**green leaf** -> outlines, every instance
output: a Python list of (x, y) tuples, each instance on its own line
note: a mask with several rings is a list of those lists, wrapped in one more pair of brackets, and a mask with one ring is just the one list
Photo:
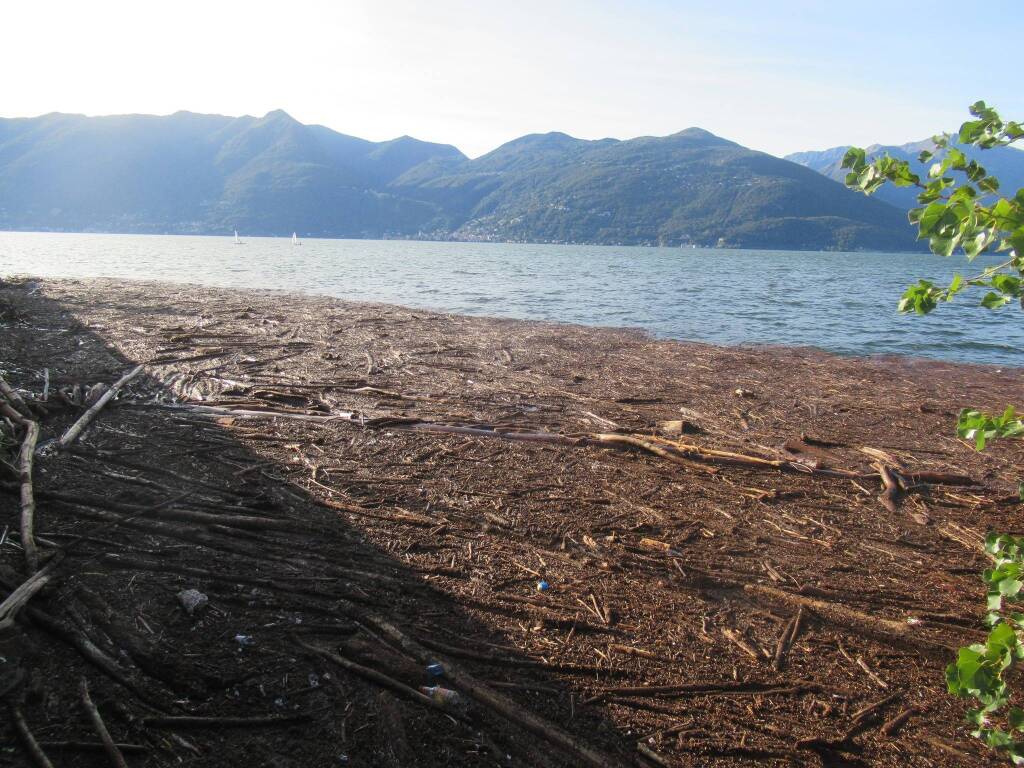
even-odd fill
[(993, 292), (989, 292), (982, 298), (980, 305), (986, 308), (992, 310), (998, 309), (1004, 306), (1010, 302), (1010, 297)]

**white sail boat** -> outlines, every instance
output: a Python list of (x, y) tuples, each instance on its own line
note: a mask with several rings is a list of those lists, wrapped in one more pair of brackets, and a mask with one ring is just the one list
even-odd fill
[(301, 246), (302, 242), (298, 239), (297, 234), (296, 232), (293, 232), (292, 239), (292, 245), (295, 246)]
[(234, 233), (234, 244), (238, 245), (243, 244), (244, 244), (244, 242), (240, 240), (237, 230), (235, 230)]

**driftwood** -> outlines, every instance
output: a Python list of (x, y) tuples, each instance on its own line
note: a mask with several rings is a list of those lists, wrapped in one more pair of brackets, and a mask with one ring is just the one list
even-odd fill
[(678, 464), (710, 474), (715, 474), (717, 470), (698, 463), (688, 456), (681, 456), (652, 442), (628, 435), (623, 435), (612, 433), (601, 433), (590, 435), (587, 439), (599, 444), (620, 449), (625, 447), (638, 449), (647, 452), (674, 463)]
[(901, 483), (899, 481), (899, 477), (896, 472), (883, 462), (880, 461), (873, 463), (878, 472), (883, 484), (883, 490), (879, 499), (885, 509), (892, 513), (896, 513), (898, 509), (899, 503), (902, 493)]
[(26, 420), (31, 420), (34, 418), (32, 413), (27, 404), (18, 392), (11, 387), (1, 376), (0, 378), (0, 392), (9, 402), (14, 409)]
[(923, 651), (940, 653), (944, 656), (955, 650), (955, 646), (921, 637), (915, 632), (914, 626), (906, 622), (873, 615), (852, 609), (840, 604), (812, 598), (760, 584), (748, 584), (743, 588), (749, 595), (792, 607), (809, 609), (824, 618), (859, 634), (874, 638), (913, 646)]
[(357, 675), (386, 689), (399, 694), (405, 698), (443, 712), (447, 714), (452, 714), (450, 708), (415, 689), (381, 672), (364, 666), (344, 657), (295, 638), (296, 644), (305, 650), (320, 656)]
[(272, 726), (304, 721), (310, 719), (312, 715), (307, 713), (288, 715), (275, 715), (248, 717), (194, 716), (154, 716), (141, 718), (140, 723), (147, 727), (170, 728), (210, 728)]
[(38, 768), (53, 768), (53, 765), (44, 752), (32, 733), (20, 708), (16, 706), (12, 708), (12, 716), (16, 730), (30, 756)]
[(796, 614), (786, 626), (777, 644), (773, 659), (773, 668), (779, 672), (784, 668), (787, 654), (798, 632), (803, 615), (803, 607), (801, 606)]
[[(70, 740), (64, 741), (42, 741), (38, 744), (45, 749), (56, 751), (83, 751), (88, 752), (93, 751), (106, 750), (106, 745), (100, 742), (90, 742)], [(115, 742), (117, 749), (123, 753), (140, 753), (149, 751), (150, 747), (142, 744)]]
[(19, 460), (19, 466), (21, 490), (21, 509), (20, 528), (21, 542), (25, 553), (26, 563), (30, 573), (37, 570), (39, 557), (34, 535), (34, 523), (35, 503), (34, 499), (32, 474), (34, 454), (39, 435), (39, 424), (34, 421), (27, 421), (26, 432), (21, 448)]
[(60, 559), (59, 555), (50, 561), (47, 566), (31, 575), (28, 579), (11, 592), (0, 605), (0, 633), (2, 633), (12, 625), (17, 614), (24, 605), (51, 580), (52, 573)]
[(121, 388), (141, 373), (144, 369), (144, 365), (139, 365), (123, 376), (118, 380), (65, 432), (58, 442), (59, 448), (65, 450), (77, 439), (82, 432), (109, 401), (115, 397)]
[(80, 681), (79, 690), (83, 707), (93, 727), (103, 744), (107, 754), (115, 768), (128, 768), (123, 755), (112, 738), (98, 709), (90, 696), (87, 679), (84, 675)]
[(97, 646), (87, 637), (79, 631), (66, 625), (41, 610), (28, 606), (25, 611), (33, 623), (42, 627), (77, 650), (84, 659), (145, 702), (161, 709), (165, 704), (163, 698), (142, 681), (136, 679), (112, 658)]
[[(514, 702), (463, 671), (449, 660), (442, 660), (447, 680), (454, 688), (513, 723), (574, 757), (578, 763), (600, 768), (613, 768), (622, 762), (579, 742), (577, 738), (555, 725), (524, 709)], [(433, 655), (383, 617), (374, 615), (369, 620), (384, 638), (424, 665), (436, 661)]]
[[(346, 422), (368, 429), (383, 428), (442, 434), (457, 434), (466, 436), (558, 445), (577, 448), (597, 446), (620, 450), (641, 450), (673, 463), (714, 475), (718, 470), (705, 465), (737, 466), (751, 469), (789, 472), (842, 479), (867, 480), (883, 477), (881, 471), (867, 472), (828, 467), (818, 467), (798, 462), (706, 448), (656, 437), (613, 433), (588, 433), (572, 435), (550, 432), (542, 432), (426, 422), (413, 417), (390, 417), (367, 419), (352, 410), (328, 415), (295, 413), (272, 409), (262, 410), (240, 409), (218, 406), (181, 404), (171, 407), (201, 414), (250, 418), (286, 418), (319, 423)], [(935, 472), (907, 473), (907, 479), (915, 482), (948, 485), (976, 485), (976, 481), (964, 475)]]

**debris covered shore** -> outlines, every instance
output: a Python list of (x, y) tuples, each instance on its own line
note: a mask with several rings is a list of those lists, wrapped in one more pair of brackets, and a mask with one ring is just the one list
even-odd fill
[(459, 316), (295, 294), (112, 280), (19, 280), (0, 283), (0, 422), (0, 596), (0, 765), (133, 766), (676, 766), (809, 765), (951, 766), (1000, 764), (967, 736), (963, 704), (947, 695), (942, 672), (958, 646), (983, 636), (982, 538), (987, 528), (1020, 533), (1019, 473), (1024, 449), (1010, 440), (981, 455), (951, 433), (959, 406), (998, 408), (1022, 399), (1021, 371), (916, 360), (843, 358), (808, 349), (721, 347), (653, 340), (639, 332)]

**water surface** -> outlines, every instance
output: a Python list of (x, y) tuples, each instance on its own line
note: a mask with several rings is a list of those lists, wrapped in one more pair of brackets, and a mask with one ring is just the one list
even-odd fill
[(924, 318), (897, 315), (895, 302), (906, 285), (920, 277), (947, 281), (965, 262), (921, 254), (810, 252), (347, 240), (305, 240), (300, 248), (283, 238), (243, 238), (244, 245), (235, 245), (231, 237), (160, 236), (0, 232), (0, 275), (29, 274), (51, 277), (106, 277), (167, 280), (225, 287), (276, 288), (468, 314), (571, 322), (591, 325), (640, 327), (659, 337), (727, 344), (749, 343), (813, 346), (843, 354), (899, 354), (1015, 366), (1024, 365), (1024, 315), (1013, 306), (994, 313), (973, 307), (969, 300), (955, 302)]

